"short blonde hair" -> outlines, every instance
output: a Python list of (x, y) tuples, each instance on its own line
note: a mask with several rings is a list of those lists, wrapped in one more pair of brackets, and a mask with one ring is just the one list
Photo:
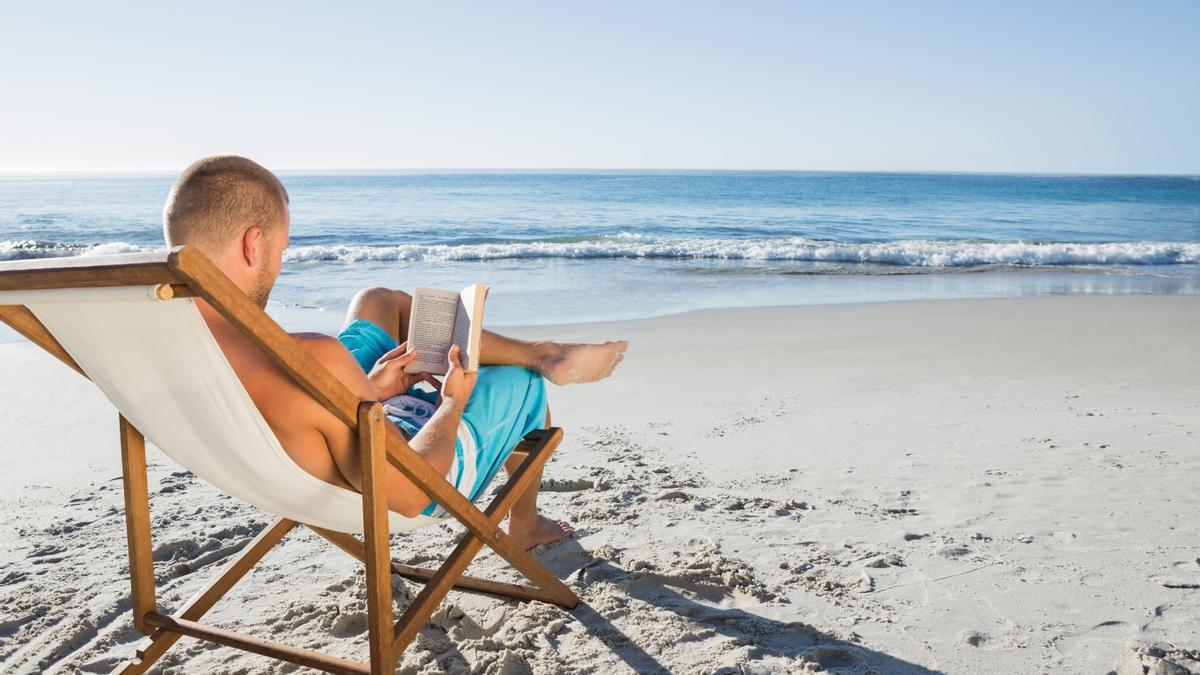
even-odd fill
[(257, 227), (269, 234), (283, 219), (289, 200), (286, 190), (276, 176), (259, 164), (240, 156), (212, 156), (196, 161), (185, 170), (172, 187), (163, 211), (164, 236), (168, 247), (185, 244), (192, 246), (211, 256), (221, 254), (249, 228)]

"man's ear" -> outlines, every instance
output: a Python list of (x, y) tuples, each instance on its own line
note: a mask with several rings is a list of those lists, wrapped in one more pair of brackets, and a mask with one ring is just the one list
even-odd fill
[(250, 227), (244, 233), (242, 239), (242, 254), (244, 261), (248, 267), (255, 268), (261, 264), (265, 251), (265, 237), (263, 231), (258, 227)]

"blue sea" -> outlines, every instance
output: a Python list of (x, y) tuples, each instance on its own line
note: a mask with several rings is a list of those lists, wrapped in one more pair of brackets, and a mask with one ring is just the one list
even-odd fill
[[(363, 172), (281, 173), (291, 197), (291, 246), (269, 309), (289, 327), (335, 331), (351, 294), (363, 286), (458, 288), (477, 281), (493, 286), (487, 315), (493, 325), (590, 321), (644, 317), (710, 307), (808, 304), (1060, 294), (1200, 293), (1200, 178), (885, 173), (546, 171), (542, 172)], [(0, 260), (161, 249), (161, 208), (174, 174), (0, 176)]]

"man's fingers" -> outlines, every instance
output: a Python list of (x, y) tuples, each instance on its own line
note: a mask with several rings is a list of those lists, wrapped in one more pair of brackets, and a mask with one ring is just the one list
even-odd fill
[(390, 361), (404, 356), (407, 351), (407, 343), (403, 343), (392, 349), (384, 353), (379, 359), (381, 361)]
[(417, 350), (413, 350), (403, 351), (406, 345), (402, 345), (386, 353), (378, 359), (377, 363), (382, 363), (388, 366), (401, 365), (405, 365), (412, 362), (417, 357)]
[(398, 357), (404, 353), (405, 345), (401, 345), (392, 349), (385, 353), (377, 359), (377, 362), (382, 361), (389, 361)]
[(422, 372), (417, 375), (417, 380), (413, 383), (414, 385), (420, 382), (425, 382), (432, 385), (436, 391), (440, 389), (441, 383), (432, 373)]

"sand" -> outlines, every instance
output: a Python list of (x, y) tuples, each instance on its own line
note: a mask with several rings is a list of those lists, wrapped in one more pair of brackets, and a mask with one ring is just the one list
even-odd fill
[[(569, 672), (1098, 673), (1200, 673), (1200, 296), (1076, 296), (703, 311), (642, 321), (514, 329), (518, 335), (586, 339), (628, 337), (633, 344), (618, 374), (606, 383), (552, 390), (553, 416), (568, 434), (546, 475), (544, 510), (578, 526), (578, 538), (536, 553), (584, 598), (575, 611), (454, 593), (400, 664), (402, 672), (541, 673)], [(115, 412), (88, 383), (25, 344), (2, 344), (0, 499), (0, 672), (106, 672), (129, 654), (136, 636), (129, 621)], [(346, 555), (298, 529), (207, 617), (213, 623), (354, 658), (366, 655), (362, 574)], [(220, 494), (152, 448), (151, 488), (161, 604), (169, 608), (183, 601), (269, 517)], [(160, 673), (281, 673), (301, 670), (184, 638), (161, 662)], [(393, 540), (397, 559), (427, 565), (446, 553), (456, 530), (441, 526)], [(472, 571), (515, 580), (494, 555), (484, 554)], [(396, 599), (403, 607), (416, 586), (402, 581)]]

